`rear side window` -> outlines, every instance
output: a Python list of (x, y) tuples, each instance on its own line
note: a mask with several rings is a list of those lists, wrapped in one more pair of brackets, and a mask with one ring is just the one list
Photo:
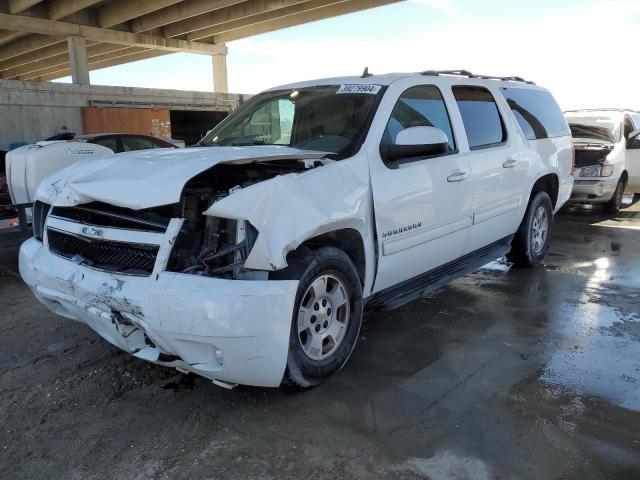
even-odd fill
[(548, 92), (521, 88), (500, 88), (514, 115), (527, 139), (534, 140), (570, 135), (567, 123), (559, 107), (554, 99)]
[(117, 138), (115, 137), (104, 137), (106, 138), (101, 138), (96, 140), (91, 143), (93, 143), (101, 145), (110, 149), (115, 153), (118, 153), (118, 149)]
[(453, 86), (452, 91), (458, 105), (467, 135), (469, 146), (471, 150), (491, 147), (499, 145), (506, 141), (506, 130), (493, 96), (486, 88), (475, 86)]
[(448, 113), (442, 95), (438, 88), (432, 85), (420, 85), (409, 88), (401, 95), (393, 109), (385, 134), (394, 144), (397, 135), (400, 131), (412, 127), (423, 126), (436, 127), (443, 131), (447, 136), (450, 152), (455, 151), (455, 142)]
[(151, 149), (156, 148), (152, 142), (149, 138), (144, 137), (130, 136), (123, 136), (122, 140), (124, 151), (133, 151), (138, 150)]

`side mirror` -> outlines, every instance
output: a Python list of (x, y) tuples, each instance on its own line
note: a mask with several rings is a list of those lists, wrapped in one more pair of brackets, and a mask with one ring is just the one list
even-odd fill
[(395, 162), (404, 159), (417, 159), (446, 153), (448, 149), (448, 139), (446, 134), (441, 130), (435, 127), (420, 126), (416, 127), (411, 127), (400, 131), (397, 135), (394, 143), (383, 143), (381, 147), (381, 152), (385, 160)]

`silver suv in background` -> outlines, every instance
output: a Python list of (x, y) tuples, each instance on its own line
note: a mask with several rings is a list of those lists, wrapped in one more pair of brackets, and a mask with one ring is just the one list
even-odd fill
[(575, 203), (603, 204), (609, 212), (617, 212), (620, 208), (624, 192), (633, 193), (636, 200), (640, 190), (640, 114), (631, 110), (605, 109), (587, 109), (564, 112), (570, 126), (575, 146), (575, 167), (574, 174), (575, 182), (570, 202)]

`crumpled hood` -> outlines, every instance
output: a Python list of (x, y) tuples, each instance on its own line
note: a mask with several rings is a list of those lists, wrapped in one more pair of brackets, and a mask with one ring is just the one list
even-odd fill
[(326, 153), (301, 150), (284, 146), (251, 146), (247, 147), (198, 147), (183, 149), (142, 150), (77, 162), (44, 179), (37, 190), (36, 199), (55, 206), (70, 206), (97, 201), (137, 210), (178, 202), (185, 183), (198, 174), (220, 163), (231, 163), (240, 164), (258, 161), (269, 161), (299, 159), (308, 160), (322, 158)]

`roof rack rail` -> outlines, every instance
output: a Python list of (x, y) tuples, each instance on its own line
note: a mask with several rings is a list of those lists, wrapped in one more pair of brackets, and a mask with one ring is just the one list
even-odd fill
[(504, 81), (509, 81), (522, 82), (530, 84), (535, 84), (534, 82), (525, 80), (521, 77), (515, 76), (509, 76), (503, 77), (499, 76), (481, 75), (474, 74), (467, 70), (427, 70), (422, 72), (421, 71), (421, 75), (432, 76), (448, 75), (457, 76), (461, 76), (470, 78), (485, 79)]
[(631, 111), (629, 112), (633, 112), (636, 110), (629, 108), (621, 108), (615, 107), (617, 108), (592, 108), (576, 109), (566, 110), (565, 113), (568, 112), (581, 112), (602, 111), (609, 111), (624, 112)]

